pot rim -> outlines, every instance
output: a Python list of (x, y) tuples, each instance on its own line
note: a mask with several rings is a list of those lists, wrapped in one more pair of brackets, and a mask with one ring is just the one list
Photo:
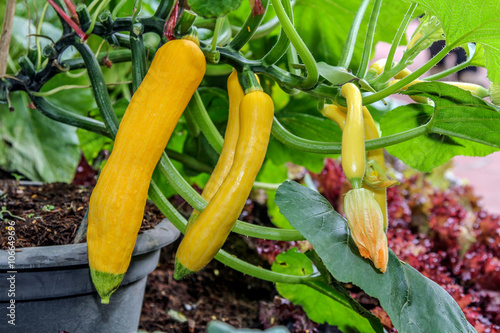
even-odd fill
[[(88, 260), (87, 243), (32, 247), (16, 249), (14, 260), (10, 260), (13, 266), (9, 266), (9, 251), (5, 250), (0, 250), (0, 271), (8, 271), (28, 269), (43, 269), (52, 267), (73, 266), (88, 266)], [(136, 256), (153, 251), (173, 243), (179, 237), (180, 232), (169, 220), (165, 218), (157, 226), (138, 235), (132, 256)]]

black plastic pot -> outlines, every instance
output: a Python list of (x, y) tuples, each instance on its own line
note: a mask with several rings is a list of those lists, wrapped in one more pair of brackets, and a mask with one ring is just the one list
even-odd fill
[(25, 248), (15, 254), (14, 270), (8, 264), (10, 254), (6, 251), (0, 250), (0, 332), (44, 333), (65, 331), (72, 333), (99, 332), (122, 333), (137, 332), (145, 289), (147, 275), (153, 271), (157, 265), (161, 248), (175, 241), (181, 233), (169, 222), (165, 219), (156, 228), (149, 230), (138, 236), (130, 266), (119, 289), (112, 296), (108, 305), (102, 305), (91, 281), (88, 264), (86, 244)]

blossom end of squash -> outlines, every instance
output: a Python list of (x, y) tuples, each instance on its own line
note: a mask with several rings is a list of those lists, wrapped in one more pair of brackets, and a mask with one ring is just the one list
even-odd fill
[(92, 281), (98, 293), (101, 298), (101, 304), (108, 304), (111, 296), (118, 288), (123, 279), (125, 274), (114, 274), (105, 272), (97, 271), (91, 268), (90, 270)]
[(185, 277), (195, 272), (187, 268), (179, 261), (177, 257), (175, 258), (174, 273), (174, 279), (176, 280), (180, 280)]

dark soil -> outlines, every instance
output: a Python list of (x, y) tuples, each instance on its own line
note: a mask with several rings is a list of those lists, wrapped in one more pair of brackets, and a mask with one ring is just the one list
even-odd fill
[[(86, 212), (92, 188), (59, 183), (40, 185), (20, 184), (12, 180), (0, 180), (0, 225), (4, 230), (6, 220), (16, 220), (16, 248), (59, 245), (69, 244), (73, 243), (76, 233)], [(162, 220), (163, 216), (153, 204), (148, 203), (140, 232), (152, 228)], [(7, 234), (3, 232), (0, 236), (0, 248), (6, 250)]]
[[(180, 281), (173, 280), (173, 265), (175, 252), (178, 242), (164, 249), (158, 268), (149, 276), (146, 291), (141, 319), (140, 328), (151, 332), (157, 330), (168, 332), (204, 332), (208, 322), (214, 319), (225, 321), (236, 327), (245, 327), (262, 328), (261, 322), (262, 310), (274, 307), (275, 290), (273, 284), (242, 274), (214, 261), (198, 274), (187, 277)], [(16, 220), (17, 248), (36, 246), (44, 246), (68, 244), (73, 242), (78, 228), (85, 214), (92, 188), (65, 184), (30, 185), (26, 184), (20, 185), (12, 180), (0, 180), (0, 198), (1, 216), (0, 227), (4, 229), (6, 220)], [(249, 247), (249, 243), (239, 236), (231, 236), (231, 246), (225, 249), (238, 256), (258, 265), (264, 266), (269, 265), (255, 256), (255, 251)], [(150, 228), (160, 222), (164, 217), (153, 204), (148, 203), (141, 231)], [(0, 247), (6, 249), (6, 233), (1, 233), (0, 238)], [(182, 213), (186, 205), (181, 201), (173, 201)], [(266, 321), (274, 321), (271, 314), (265, 317)], [(301, 309), (293, 309), (305, 317)]]

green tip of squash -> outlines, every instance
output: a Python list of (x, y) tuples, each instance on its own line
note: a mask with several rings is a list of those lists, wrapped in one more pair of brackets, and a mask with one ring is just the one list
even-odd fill
[(111, 295), (117, 290), (120, 284), (124, 277), (124, 274), (115, 274), (97, 271), (91, 268), (90, 271), (92, 280), (95, 287), (101, 298), (101, 304), (109, 304), (109, 300)]
[(195, 272), (191, 270), (190, 270), (183, 265), (177, 258), (175, 258), (174, 273), (174, 279), (179, 280), (186, 276), (190, 275), (191, 274)]

